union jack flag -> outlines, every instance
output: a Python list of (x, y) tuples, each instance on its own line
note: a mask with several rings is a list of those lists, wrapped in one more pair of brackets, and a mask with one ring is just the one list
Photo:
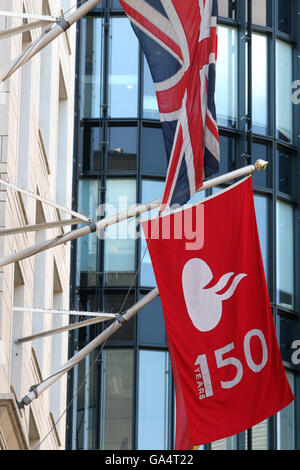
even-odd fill
[(149, 65), (155, 88), (168, 160), (168, 168), (161, 210), (175, 204), (183, 205), (201, 188), (204, 178), (216, 173), (219, 169), (220, 152), (219, 147), (219, 138), (214, 98), (215, 90), (217, 46), (217, 19), (218, 9), (217, 0), (120, 0), (138, 38)]

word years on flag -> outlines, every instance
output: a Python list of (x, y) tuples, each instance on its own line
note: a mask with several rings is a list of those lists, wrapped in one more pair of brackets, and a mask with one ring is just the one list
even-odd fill
[[(142, 222), (162, 303), (176, 393), (176, 434), (175, 449), (189, 449), (193, 446), (205, 444), (243, 432), (278, 412), (292, 402), (294, 398), (286, 377), (278, 345), (265, 277), (256, 222), (251, 176), (194, 205), (167, 213), (158, 218)], [(185, 235), (188, 231), (178, 229), (190, 218), (189, 214), (201, 205), (204, 211), (202, 222), (195, 228), (203, 233), (194, 238), (199, 241), (194, 244)]]

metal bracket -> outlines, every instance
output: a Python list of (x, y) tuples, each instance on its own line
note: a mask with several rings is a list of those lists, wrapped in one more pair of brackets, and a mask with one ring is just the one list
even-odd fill
[(93, 221), (92, 221), (88, 223), (89, 228), (91, 233), (95, 233), (97, 229), (97, 226), (95, 222)]
[(69, 22), (62, 17), (58, 17), (56, 20), (56, 24), (60, 26), (64, 31), (67, 31), (70, 27), (71, 26)]
[(24, 409), (25, 406), (29, 405), (32, 401), (28, 396), (27, 394), (26, 396), (24, 396), (22, 400), (19, 402), (18, 403), (18, 408), (20, 409)]
[(127, 323), (127, 319), (121, 314), (118, 314), (116, 317), (116, 321), (118, 321), (121, 325), (125, 323), (126, 321)]
[[(27, 395), (26, 396), (25, 395), (19, 403), (18, 401), (18, 405), (19, 409), (24, 409), (24, 407), (28, 405), (32, 402), (31, 398)], [(35, 396), (35, 398), (38, 398), (37, 385), (32, 385), (29, 390), (29, 392), (33, 392)]]
[(37, 385), (32, 385), (29, 389), (30, 392), (33, 392), (36, 398), (38, 397), (37, 389)]

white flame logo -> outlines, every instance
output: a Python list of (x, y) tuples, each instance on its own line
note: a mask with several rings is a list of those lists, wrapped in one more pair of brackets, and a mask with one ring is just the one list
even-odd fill
[(222, 294), (218, 294), (227, 284), (234, 273), (231, 272), (223, 275), (217, 283), (212, 288), (205, 288), (212, 281), (213, 277), (212, 271), (205, 261), (199, 258), (195, 258), (188, 261), (183, 268), (182, 277), (182, 281), (183, 289), (187, 310), (194, 326), (201, 332), (208, 332), (215, 328), (221, 320), (222, 312), (222, 302), (232, 297), (240, 281), (248, 275), (244, 274), (239, 274), (235, 276), (226, 292)]

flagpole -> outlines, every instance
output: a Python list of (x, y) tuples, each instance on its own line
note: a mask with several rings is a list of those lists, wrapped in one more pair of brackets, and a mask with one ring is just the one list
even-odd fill
[[(90, 233), (103, 231), (107, 227), (149, 211), (159, 207), (161, 203), (161, 198), (148, 203), (136, 205), (128, 210), (109, 217), (104, 218), (96, 222), (92, 222), (85, 226), (79, 228), (36, 245), (27, 248), (21, 251), (0, 258), (0, 267), (3, 267), (12, 263), (20, 261), (46, 250), (60, 245), (79, 238)], [(253, 174), (255, 170), (263, 171), (269, 163), (263, 160), (257, 160), (255, 164), (241, 168), (207, 181), (205, 181), (199, 191), (201, 191), (220, 185), (237, 178), (248, 175)]]
[(65, 219), (63, 220), (44, 223), (32, 225), (27, 225), (19, 227), (15, 227), (13, 228), (0, 230), (0, 237), (4, 236), (20, 234), (21, 233), (33, 232), (50, 229), (57, 228), (61, 228), (70, 225), (77, 225), (82, 223), (82, 219), (76, 218), (72, 219)]
[(69, 17), (63, 18), (61, 17), (56, 20), (56, 25), (51, 28), (44, 36), (41, 36), (34, 46), (31, 45), (17, 58), (12, 61), (6, 69), (0, 75), (0, 82), (5, 80), (11, 76), (14, 72), (29, 60), (35, 55), (43, 49), (51, 42), (63, 33), (67, 31), (67, 29), (83, 17), (92, 9), (98, 4), (104, 0), (88, 0), (73, 13), (68, 16)]
[[(98, 318), (105, 316), (109, 317), (110, 314), (102, 312), (102, 313), (87, 311), (83, 311), (77, 310), (79, 311), (67, 310), (55, 310), (53, 309), (39, 308), (21, 307), (13, 306), (13, 312), (32, 313), (44, 314), (61, 315), (59, 316), (66, 315), (70, 316), (93, 317), (100, 317)], [(114, 314), (110, 317), (113, 318)]]
[(0, 178), (0, 185), (2, 185), (23, 194), (29, 197), (39, 201), (49, 206), (80, 219), (85, 222), (90, 222), (91, 220), (83, 215), (69, 209), (57, 203), (47, 199), (44, 197), (27, 190), (24, 189), (14, 184), (4, 180)]
[(155, 288), (134, 305), (134, 306), (130, 308), (122, 315), (117, 315), (116, 320), (105, 330), (95, 338), (77, 353), (69, 359), (66, 363), (61, 366), (59, 370), (39, 384), (35, 385), (30, 388), (29, 393), (22, 398), (18, 405), (21, 409), (28, 405), (60, 378), (93, 351), (102, 343), (108, 339), (114, 332), (121, 328), (124, 323), (132, 318), (143, 308), (150, 303), (153, 299), (159, 295), (159, 289)]
[[(66, 363), (61, 366), (59, 370), (39, 384), (35, 385), (31, 387), (28, 394), (24, 396), (19, 403), (19, 407), (23, 408), (28, 405), (42, 393), (89, 354), (102, 343), (105, 341), (127, 321), (134, 317), (141, 309), (150, 303), (153, 299), (159, 295), (158, 287), (154, 289), (132, 307), (126, 311), (123, 315), (117, 315), (116, 320), (105, 330), (93, 340), (89, 343), (74, 356), (69, 359)], [(255, 170), (261, 171), (265, 169), (268, 164), (269, 163), (263, 160), (258, 160), (255, 164), (234, 171), (208, 181), (204, 183), (200, 190), (203, 190), (226, 182), (236, 178), (254, 173)], [(104, 219), (98, 222), (101, 223), (103, 228), (103, 224), (111, 223), (116, 223), (116, 221)], [(136, 215), (141, 214), (141, 208), (146, 213), (148, 205), (142, 205), (145, 207), (140, 207), (140, 211)], [(155, 202), (157, 208), (160, 204), (160, 199)], [(114, 218), (120, 218), (120, 214), (117, 214)], [(122, 217), (126, 217), (126, 213), (122, 213)]]
[(15, 342), (17, 344), (21, 344), (27, 342), (45, 337), (50, 336), (80, 328), (110, 320), (114, 319), (118, 316), (115, 314), (106, 314), (108, 315), (103, 314), (103, 316), (81, 321), (82, 322), (71, 323), (61, 327), (54, 329), (48, 330), (32, 335), (16, 339)]

